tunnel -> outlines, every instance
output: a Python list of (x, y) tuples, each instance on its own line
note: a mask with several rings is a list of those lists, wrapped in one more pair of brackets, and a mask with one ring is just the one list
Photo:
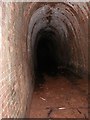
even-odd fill
[(53, 32), (49, 31), (42, 31), (44, 32), (39, 34), (41, 34), (41, 38), (40, 36), (36, 51), (37, 59), (37, 71), (40, 72), (38, 71), (43, 72), (47, 72), (53, 70), (55, 70), (55, 68), (57, 64), (56, 57), (57, 59), (56, 55), (57, 51), (56, 53), (56, 48), (55, 43), (53, 39), (55, 39), (53, 35)]
[(89, 62), (88, 58), (89, 54), (88, 50), (89, 38), (89, 29), (88, 25), (89, 21), (90, 7), (89, 2), (72, 2), (64, 1), (62, 2), (3, 2), (0, 6), (0, 10), (2, 13), (0, 17), (0, 52), (1, 50), (0, 57), (0, 63), (1, 63), (0, 67), (1, 73), (0, 86), (0, 93), (1, 93), (0, 97), (1, 105), (0, 118), (88, 118), (88, 93), (89, 67)]

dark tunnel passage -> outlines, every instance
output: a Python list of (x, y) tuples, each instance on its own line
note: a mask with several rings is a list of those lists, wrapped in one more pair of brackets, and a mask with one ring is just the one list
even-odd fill
[[(58, 9), (57, 8), (58, 4), (55, 5), (54, 3), (52, 4), (56, 6), (50, 6), (50, 4), (44, 6), (39, 8), (40, 9), (36, 10), (31, 19), (29, 29), (29, 36), (31, 36), (31, 42), (32, 54), (34, 70), (35, 79), (39, 79), (37, 78), (43, 76), (43, 74), (54, 75), (60, 74), (66, 76), (73, 76), (81, 78), (85, 75), (86, 77), (87, 69), (87, 64), (88, 60), (87, 59), (87, 55), (84, 53), (88, 50), (87, 49), (83, 50), (85, 44), (87, 47), (87, 43), (85, 43), (82, 31), (84, 29), (80, 26), (82, 25), (80, 20), (77, 16), (77, 13), (74, 12), (73, 9), (69, 8), (70, 10), (70, 12), (66, 9), (63, 8), (65, 7), (63, 3), (60, 3), (61, 6), (62, 4), (63, 10), (60, 11), (60, 5)], [(72, 11), (73, 13), (75, 15), (72, 15)], [(83, 44), (83, 47), (80, 45)], [(35, 80), (36, 82), (39, 80)]]
[(75, 72), (76, 70), (75, 66), (70, 64), (72, 60), (71, 52), (71, 48), (70, 44), (68, 40), (69, 39), (64, 36), (66, 35), (63, 35), (63, 37), (58, 34), (58, 31), (52, 27), (48, 26), (50, 27), (47, 27), (43, 29), (42, 29), (37, 33), (35, 46), (34, 48), (35, 50), (34, 55), (35, 59), (34, 63), (35, 71), (36, 82), (35, 80), (36, 85), (39, 84), (40, 84), (44, 83), (44, 79), (43, 78), (45, 74), (49, 75), (50, 76), (56, 76), (61, 75), (67, 77), (72, 77), (72, 76), (77, 78), (81, 78), (83, 76), (81, 76)]
[(37, 54), (36, 52), (37, 56), (37, 71), (41, 73), (48, 73), (48, 74), (52, 72), (55, 72), (57, 68), (58, 63), (58, 59), (56, 58), (58, 58), (57, 43), (56, 42), (54, 33), (51, 31), (42, 31), (41, 36), (40, 34), (39, 41), (37, 47)]
[[(61, 118), (67, 116), (77, 116), (82, 116), (79, 111), (80, 115), (76, 112), (76, 108), (78, 109), (82, 106), (87, 107), (87, 97), (86, 99), (87, 93), (87, 78), (84, 79), (84, 74), (86, 78), (87, 68), (87, 62), (88, 62), (86, 53), (87, 49), (84, 47), (88, 45), (85, 41), (88, 39), (84, 36), (83, 38), (83, 30), (85, 26), (82, 26), (81, 18), (76, 13), (73, 8), (73, 4), (72, 3), (72, 7), (66, 4), (62, 3), (59, 4), (47, 4), (37, 9), (31, 18), (29, 29), (29, 38), (31, 38), (32, 62), (33, 66), (34, 78), (34, 91), (33, 95), (31, 108), (30, 117), (37, 117), (41, 118), (41, 117), (45, 118), (52, 117), (58, 118), (59, 117)], [(87, 110), (85, 107), (83, 117), (87, 117)], [(59, 107), (62, 109), (66, 109), (64, 112), (60, 111), (58, 111)], [(78, 104), (78, 101), (80, 101), (80, 104)], [(68, 111), (69, 112), (68, 115), (66, 115)], [(67, 10), (66, 8), (67, 5)], [(73, 114), (72, 112), (73, 109)]]

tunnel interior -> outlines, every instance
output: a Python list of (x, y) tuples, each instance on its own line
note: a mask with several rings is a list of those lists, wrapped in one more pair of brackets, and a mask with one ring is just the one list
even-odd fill
[(62, 75), (67, 77), (70, 76), (79, 77), (81, 77), (77, 75), (72, 71), (75, 71), (75, 67), (74, 66), (70, 66), (70, 63), (69, 65), (71, 58), (71, 49), (69, 44), (71, 43), (67, 42), (66, 38), (64, 36), (63, 39), (61, 39), (59, 34), (57, 33), (56, 35), (55, 31), (56, 30), (52, 28), (54, 27), (50, 27), (50, 26), (40, 30), (37, 34), (36, 38), (36, 42), (35, 46), (36, 45), (34, 49), (35, 49), (35, 54), (33, 55), (37, 56), (35, 58), (36, 66), (34, 66), (35, 68), (36, 82), (35, 80), (36, 86), (40, 84), (44, 83), (44, 79), (43, 78), (45, 74), (50, 75), (48, 76), (53, 76)]
[[(1, 50), (0, 57), (1, 68), (0, 83), (0, 93), (1, 91), (0, 99), (1, 103), (0, 117), (7, 118), (24, 118), (22, 117), (32, 118), (34, 117), (39, 118), (43, 117), (44, 118), (88, 118), (88, 73), (90, 76), (90, 72), (88, 69), (89, 64), (88, 55), (89, 54), (88, 47), (89, 40), (88, 39), (88, 26), (90, 10), (90, 4), (87, 2), (71, 2), (67, 0), (60, 2), (45, 2), (39, 2), (40, 0), (37, 2), (5, 2), (0, 5), (0, 10), (2, 13), (0, 16), (0, 52)], [(38, 89), (35, 90), (36, 87), (34, 83), (40, 83)]]
[[(32, 16), (30, 21), (29, 30), (29, 35), (31, 38), (32, 58), (34, 69), (35, 77), (36, 79), (39, 77), (43, 76), (44, 73), (50, 75), (56, 75), (58, 74), (66, 76), (75, 76), (80, 78), (84, 77), (82, 76), (87, 73), (87, 56), (83, 52), (82, 46), (86, 45), (87, 47), (87, 43), (85, 43), (83, 35), (83, 29), (81, 26), (81, 20), (78, 16), (77, 18), (77, 14), (74, 10), (74, 7), (72, 3), (72, 6), (66, 5), (68, 4), (61, 3), (59, 4), (51, 3), (46, 5), (45, 5), (37, 10), (35, 12)], [(84, 52), (85, 53), (87, 50), (87, 48)], [(67, 9), (64, 7), (67, 6)], [(83, 44), (81, 47), (80, 44)], [(59, 7), (62, 6), (61, 8)], [(39, 80), (34, 80), (37, 81)]]
[(55, 35), (52, 31), (48, 30), (40, 30), (42, 31), (38, 34), (40, 35), (38, 39), (39, 39), (37, 46), (37, 51), (36, 49), (37, 53), (36, 51), (37, 57), (37, 70), (38, 72), (44, 74), (42, 73), (46, 73), (50, 74), (51, 72), (55, 72), (57, 68), (58, 62), (58, 58), (57, 60), (58, 56), (57, 45), (55, 38), (56, 40)]
[[(75, 4), (71, 3), (67, 3), (61, 2), (63, 3), (52, 3), (44, 4), (44, 6), (42, 6), (37, 10), (35, 12), (31, 18), (30, 24), (31, 26), (29, 27), (33, 54), (33, 61), (35, 77), (34, 81), (35, 81), (34, 91), (33, 95), (31, 108), (30, 112), (30, 116), (37, 117), (41, 118), (41, 115), (44, 119), (46, 115), (48, 119), (49, 118), (64, 118), (68, 118), (74, 116), (75, 118), (77, 113), (77, 116), (82, 116), (81, 113), (83, 114), (84, 112), (84, 118), (88, 117), (87, 116), (87, 108), (86, 110), (85, 108), (83, 113), (79, 106), (87, 106), (87, 98), (84, 96), (87, 96), (87, 70), (88, 62), (87, 55), (88, 51), (87, 43), (88, 39), (86, 33), (84, 35), (84, 29), (88, 30), (87, 29), (87, 26), (82, 23), (86, 23), (87, 19), (87, 17), (85, 17), (86, 13), (87, 13), (85, 8), (85, 10), (81, 9), (84, 7), (78, 5), (77, 3)], [(78, 115), (78, 114), (75, 110), (77, 109), (76, 108), (80, 110)], [(61, 110), (60, 111), (55, 109), (59, 108)], [(67, 109), (69, 108), (72, 110), (71, 111)], [(66, 109), (65, 111), (62, 110)], [(73, 111), (73, 113), (70, 112)], [(82, 99), (83, 96), (83, 101)]]
[(58, 72), (59, 69), (59, 72), (62, 67), (64, 71), (67, 67), (68, 71), (71, 66), (69, 65), (71, 58), (71, 49), (69, 44), (71, 43), (67, 42), (68, 40), (67, 41), (65, 37), (64, 36), (62, 40), (59, 35), (60, 34), (55, 34), (55, 31), (52, 31), (52, 28), (49, 28), (49, 30), (47, 29), (41, 30), (38, 34), (37, 36), (38, 42), (36, 49), (36, 51), (37, 57), (36, 55), (37, 63), (37, 67), (38, 71), (42, 72), (51, 73), (49, 72), (54, 72), (54, 73)]

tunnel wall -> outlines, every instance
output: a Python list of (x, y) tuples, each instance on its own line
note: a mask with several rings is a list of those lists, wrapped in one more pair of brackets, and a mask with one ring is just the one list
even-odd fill
[(0, 68), (1, 72), (0, 83), (0, 94), (1, 92), (0, 101), (2, 109), (0, 107), (2, 117), (7, 118), (20, 118), (25, 117), (26, 108), (27, 100), (28, 97), (31, 97), (32, 93), (32, 78), (30, 68), (30, 61), (28, 61), (27, 46), (26, 40), (27, 34), (27, 22), (25, 16), (23, 5), (23, 3), (3, 3), (2, 6), (2, 39), (0, 49)]
[[(29, 104), (31, 99), (33, 88), (33, 80), (34, 76), (33, 69), (33, 64), (32, 55), (34, 48), (33, 46), (35, 41), (35, 37), (37, 33), (43, 26), (42, 22), (40, 20), (39, 25), (34, 22), (39, 20), (38, 19), (38, 18), (43, 16), (42, 13), (38, 16), (39, 13), (34, 16), (34, 20), (32, 16), (37, 9), (44, 6), (45, 4), (47, 7), (47, 3), (18, 3), (12, 2), (14, 3), (2, 3), (1, 7), (2, 9), (2, 22), (1, 20), (0, 28), (2, 28), (2, 38), (0, 42), (0, 69), (1, 73), (0, 78), (0, 99), (1, 107), (0, 116), (8, 118), (20, 118), (25, 117), (27, 104), (28, 102), (28, 97), (29, 99)], [(71, 39), (74, 39), (72, 38), (76, 39), (72, 42), (73, 49), (74, 49), (72, 53), (75, 53), (75, 56), (73, 58), (73, 62), (77, 67), (78, 65), (78, 61), (80, 62), (79, 58), (82, 56), (82, 60), (80, 64), (83, 70), (88, 71), (87, 66), (87, 41), (88, 43), (87, 36), (87, 19), (88, 9), (85, 3), (85, 6), (80, 3), (79, 2), (79, 6), (75, 5), (74, 5), (74, 9), (72, 9), (73, 5), (69, 3), (65, 4), (64, 2), (63, 5), (58, 4), (54, 10), (56, 10), (57, 6), (59, 7), (60, 11), (64, 11), (65, 15), (67, 14), (70, 19), (71, 15), (72, 14), (76, 14), (75, 19), (73, 20), (73, 18), (71, 18), (71, 22), (68, 27), (65, 29), (65, 34), (69, 31), (70, 31), (68, 35), (72, 34), (71, 35)], [(59, 23), (59, 17), (53, 25), (56, 25), (57, 31), (60, 30), (55, 23)], [(69, 11), (68, 14), (65, 9), (71, 10), (71, 13), (69, 17)], [(51, 4), (52, 9), (54, 8), (53, 4)], [(72, 30), (71, 23), (74, 25)], [(83, 35), (83, 38), (74, 38), (77, 37), (82, 37)], [(63, 16), (63, 21), (65, 21), (65, 18)], [(79, 23), (77, 23), (77, 19), (79, 19)], [(45, 21), (44, 21), (46, 25), (47, 18)], [(53, 21), (55, 17), (56, 16), (53, 16)], [(81, 52), (79, 54), (79, 48)], [(80, 32), (80, 27), (82, 32)], [(76, 20), (75, 21), (75, 25), (74, 23), (74, 20)], [(77, 54), (76, 54), (78, 51), (78, 57)], [(45, 10), (43, 7), (43, 11)], [(78, 46), (78, 50), (77, 48), (76, 46)], [(79, 35), (74, 35), (77, 34)]]

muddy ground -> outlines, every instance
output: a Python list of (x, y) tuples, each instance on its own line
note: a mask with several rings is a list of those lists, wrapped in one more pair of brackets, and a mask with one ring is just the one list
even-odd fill
[(64, 76), (60, 75), (56, 76), (52, 76), (44, 75), (44, 80), (43, 84), (39, 84), (37, 87), (36, 85), (33, 95), (32, 103), (30, 108), (31, 108), (28, 115), (31, 118), (88, 118), (88, 80), (84, 79), (74, 78), (68, 78)]

